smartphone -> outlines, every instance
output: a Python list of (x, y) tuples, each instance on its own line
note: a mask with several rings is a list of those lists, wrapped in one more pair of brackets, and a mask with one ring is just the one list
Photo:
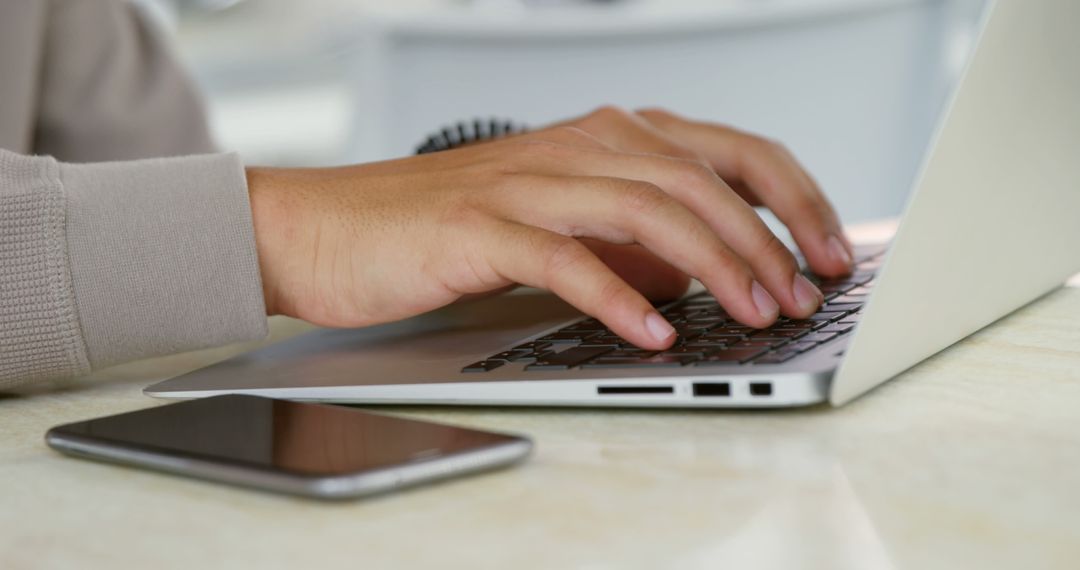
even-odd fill
[(528, 457), (533, 442), (524, 436), (495, 433), (388, 416), (340, 406), (304, 403), (246, 395), (221, 395), (53, 427), (46, 434), (46, 443), (61, 453), (255, 488), (325, 499), (353, 498), (379, 494), (406, 487), (514, 464)]

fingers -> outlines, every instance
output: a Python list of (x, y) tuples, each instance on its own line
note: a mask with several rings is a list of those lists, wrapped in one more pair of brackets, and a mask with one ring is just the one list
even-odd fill
[(853, 261), (851, 247), (845, 237), (838, 217), (815, 183), (803, 170), (786, 149), (772, 142), (748, 142), (735, 154), (740, 177), (752, 188), (766, 206), (788, 227), (813, 270), (819, 274), (827, 276), (845, 275), (851, 271)]
[(684, 295), (690, 284), (690, 277), (640, 245), (621, 245), (593, 239), (584, 238), (579, 240), (585, 245), (623, 280), (654, 304), (673, 301)]
[(542, 200), (529, 200), (525, 207), (515, 199), (521, 194), (515, 194), (506, 202), (492, 204), (508, 219), (571, 237), (591, 237), (618, 244), (639, 243), (682, 272), (700, 279), (733, 317), (751, 326), (766, 327), (776, 320), (780, 307), (757, 280), (745, 261), (716, 235), (709, 226), (682, 203), (652, 183), (611, 177), (567, 177), (534, 175), (518, 177), (528, 196), (543, 196)]
[(536, 228), (512, 223), (504, 223), (487, 255), (489, 264), (506, 279), (551, 291), (581, 311), (602, 321), (617, 334), (643, 348), (660, 350), (671, 346), (675, 338), (675, 330), (644, 297), (621, 279), (578, 240)]
[(640, 116), (682, 143), (700, 153), (724, 180), (750, 191), (787, 226), (815, 272), (827, 276), (838, 276), (850, 272), (852, 264), (852, 249), (843, 232), (838, 216), (814, 180), (788, 151), (777, 143), (723, 126), (689, 121), (665, 111), (652, 109), (639, 111)]
[[(777, 303), (784, 314), (798, 318), (810, 315), (819, 307), (823, 297), (816, 287), (803, 277), (793, 256), (768, 228), (752, 208), (731, 191), (710, 169), (699, 163), (653, 155), (637, 155), (582, 149), (571, 152), (554, 147), (535, 154), (547, 153), (547, 157), (534, 156), (538, 169), (544, 161), (549, 171), (588, 177), (593, 176), (640, 180), (648, 182), (662, 189), (692, 212), (692, 218), (704, 221), (711, 233), (719, 237), (727, 250), (732, 251), (748, 266), (760, 284), (758, 296), (750, 296), (754, 289), (752, 283), (746, 281), (743, 299), (732, 299), (733, 303), (744, 305), (737, 309), (724, 305), (734, 317), (751, 326), (766, 326), (772, 322), (752, 317), (743, 300), (750, 298), (758, 301), (757, 308), (763, 310), (771, 303)], [(730, 295), (714, 290), (719, 284), (715, 281), (710, 283), (699, 269), (692, 270), (647, 243), (639, 242), (682, 270), (700, 279), (719, 300)], [(669, 220), (669, 224), (692, 226), (690, 221), (681, 218)], [(599, 238), (620, 243), (614, 235), (593, 235)], [(703, 260), (714, 265), (719, 263), (715, 253)], [(672, 235), (680, 235), (666, 225), (662, 231)], [(580, 199), (565, 197), (564, 201), (575, 201)], [(733, 267), (726, 267), (730, 271), (738, 271)], [(593, 203), (590, 207), (604, 207)], [(694, 255), (702, 255), (700, 248)], [(560, 227), (552, 230), (564, 232)]]

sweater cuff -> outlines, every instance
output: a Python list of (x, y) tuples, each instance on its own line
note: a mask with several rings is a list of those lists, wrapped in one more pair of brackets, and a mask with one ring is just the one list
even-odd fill
[(0, 390), (24, 383), (76, 376), (90, 371), (71, 288), (71, 279), (65, 240), (65, 205), (56, 162), (50, 158), (20, 156), (0, 149)]
[(90, 365), (97, 368), (126, 361), (260, 338), (267, 334), (267, 322), (245, 175), (238, 156), (225, 154), (94, 164), (59, 164), (59, 172), (66, 199), (67, 241), (75, 302)]

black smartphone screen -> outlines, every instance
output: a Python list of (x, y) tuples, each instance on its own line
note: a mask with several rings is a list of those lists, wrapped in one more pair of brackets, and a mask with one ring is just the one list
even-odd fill
[(243, 395), (227, 395), (194, 400), (61, 426), (52, 431), (68, 436), (122, 447), (288, 472), (310, 476), (329, 476), (361, 472), (503, 444), (517, 439), (512, 436), (386, 416), (340, 406), (302, 403)]

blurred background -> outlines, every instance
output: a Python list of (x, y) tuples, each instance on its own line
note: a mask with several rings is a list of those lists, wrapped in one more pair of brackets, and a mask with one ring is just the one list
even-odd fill
[(693, 117), (726, 123), (782, 140), (811, 170), (849, 223), (899, 214), (937, 119), (965, 63), (976, 34), (984, 0), (325, 0), (138, 0), (174, 35), (178, 52), (189, 65), (207, 95), (214, 130), (222, 147), (240, 152), (249, 164), (326, 165), (375, 160), (409, 154), (430, 132), (462, 119), (497, 117), (519, 120), (533, 126), (584, 113), (600, 105), (661, 106)]

